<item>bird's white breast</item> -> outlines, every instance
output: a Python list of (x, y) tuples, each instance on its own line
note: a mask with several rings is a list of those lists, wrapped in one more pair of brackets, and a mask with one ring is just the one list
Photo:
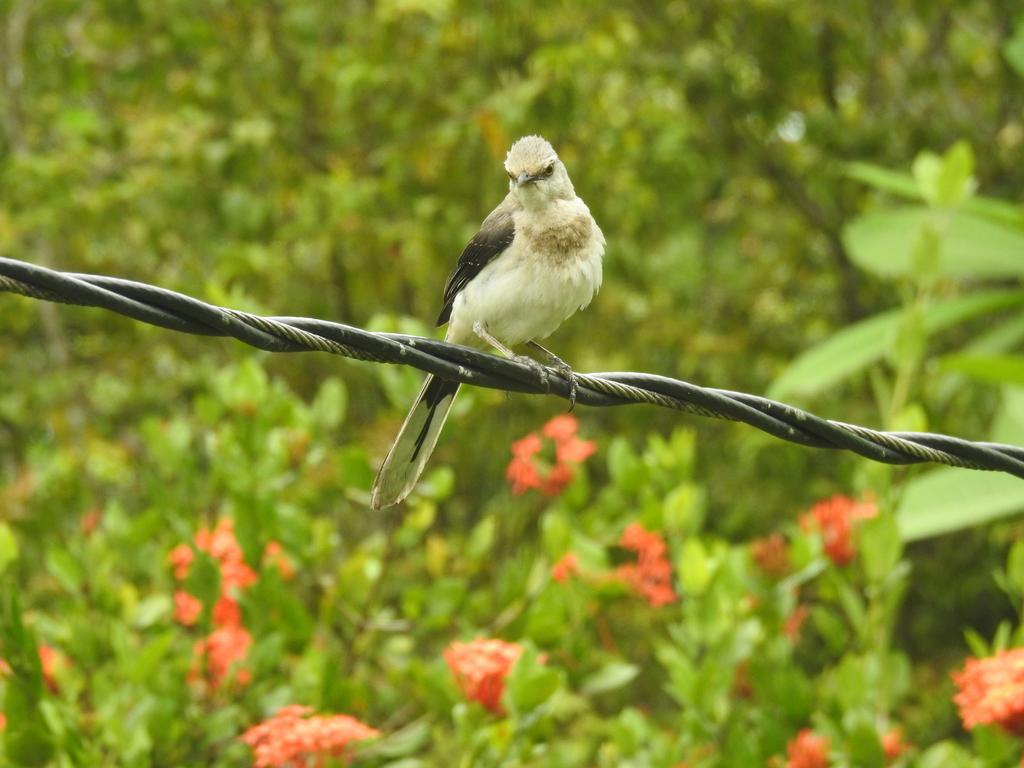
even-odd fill
[(449, 326), (448, 339), (457, 343), (481, 346), (473, 330), (475, 322), (482, 322), (490, 333), (509, 346), (549, 336), (569, 316), (588, 305), (601, 285), (604, 237), (582, 200), (575, 198), (548, 206), (542, 211), (520, 211), (515, 214), (516, 235), (508, 248), (484, 268), (455, 298)]

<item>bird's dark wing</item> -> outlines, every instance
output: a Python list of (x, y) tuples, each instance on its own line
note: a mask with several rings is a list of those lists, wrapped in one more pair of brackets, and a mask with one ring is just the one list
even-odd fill
[(486, 217), (479, 231), (464, 249), (446, 283), (443, 298), (444, 303), (437, 320), (437, 325), (442, 325), (449, 321), (455, 298), (484, 267), (508, 248), (514, 237), (515, 232), (513, 214), (518, 209), (518, 204), (510, 194), (505, 200)]

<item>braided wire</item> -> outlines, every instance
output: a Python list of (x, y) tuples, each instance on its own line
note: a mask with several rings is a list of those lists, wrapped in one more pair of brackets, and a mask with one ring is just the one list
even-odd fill
[[(530, 365), (435, 339), (391, 333), (376, 333), (339, 323), (305, 317), (266, 317), (206, 303), (192, 297), (148, 284), (106, 276), (61, 272), (25, 262), (0, 257), (0, 290), (40, 300), (103, 308), (136, 320), (183, 333), (234, 338), (249, 345), (272, 352), (320, 351), (368, 362), (408, 365), (444, 378), (484, 387), (531, 394), (550, 394), (569, 399), (571, 390), (568, 380), (538, 365)], [(945, 435), (910, 432), (885, 432), (823, 418), (789, 405), (747, 393), (701, 387), (687, 382), (658, 375), (630, 372), (574, 374), (578, 387), (576, 403), (602, 407), (632, 404), (648, 404), (703, 416), (743, 422), (783, 440), (810, 447), (847, 450), (876, 461), (897, 465), (935, 463), (957, 467), (1005, 472), (1024, 479), (1024, 448), (987, 442), (973, 442)]]

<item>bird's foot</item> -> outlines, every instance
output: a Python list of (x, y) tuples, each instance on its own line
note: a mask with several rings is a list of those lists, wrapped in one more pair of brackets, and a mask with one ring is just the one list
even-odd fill
[(510, 358), (513, 361), (529, 368), (538, 375), (545, 390), (550, 391), (549, 371), (551, 370), (530, 356), (513, 354)]
[(573, 412), (575, 405), (578, 392), (578, 383), (577, 378), (570, 366), (558, 357), (552, 355), (551, 366), (551, 370), (555, 371), (559, 376), (567, 380), (569, 387), (569, 412)]
[(557, 355), (535, 341), (530, 341), (529, 345), (546, 356), (550, 365), (550, 369), (569, 383), (569, 412), (573, 412), (575, 405), (578, 392), (578, 380), (571, 367)]

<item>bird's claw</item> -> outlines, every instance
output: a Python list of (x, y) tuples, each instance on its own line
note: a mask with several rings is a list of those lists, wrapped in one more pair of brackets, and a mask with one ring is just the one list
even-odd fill
[(552, 362), (551, 369), (568, 382), (569, 386), (569, 412), (573, 411), (575, 406), (578, 392), (578, 383), (577, 378), (571, 367), (559, 358), (555, 358)]
[(547, 350), (543, 350), (550, 359), (550, 366), (545, 366), (530, 356), (522, 355), (514, 355), (510, 358), (515, 362), (522, 364), (536, 372), (540, 378), (545, 390), (550, 391), (549, 373), (553, 373), (567, 381), (569, 386), (569, 413), (574, 410), (578, 393), (578, 380), (571, 367), (560, 358)]

